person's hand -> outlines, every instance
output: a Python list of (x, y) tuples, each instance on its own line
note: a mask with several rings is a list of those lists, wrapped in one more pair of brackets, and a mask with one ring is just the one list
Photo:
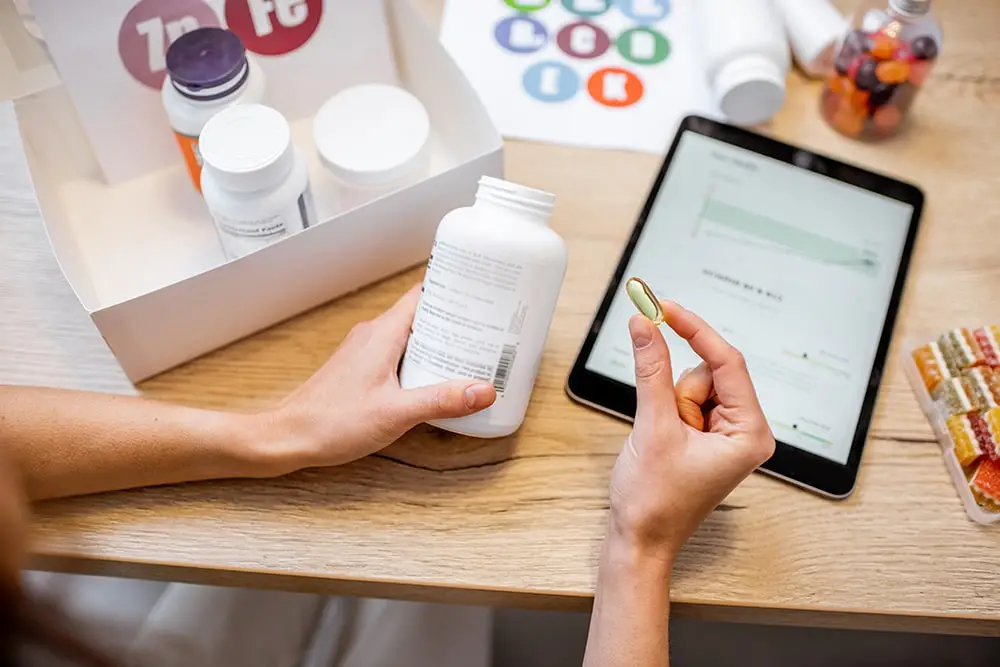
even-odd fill
[(290, 468), (340, 465), (383, 449), (418, 424), (426, 421), (466, 416), (489, 407), (497, 399), (493, 385), (484, 381), (459, 380), (404, 391), (399, 385), (397, 369), (405, 349), (420, 295), (419, 284), (406, 294), (391, 308), (373, 321), (360, 323), (353, 328), (327, 363), (275, 409), (259, 416), (275, 447), (295, 452)]
[(637, 410), (634, 428), (616, 462), (611, 481), (611, 524), (613, 536), (672, 562), (684, 542), (694, 533), (700, 523), (740, 482), (773, 454), (775, 442), (760, 406), (742, 355), (698, 316), (671, 302), (662, 302), (667, 324), (705, 361), (685, 374), (674, 387), (669, 351), (661, 332), (645, 317), (635, 314), (629, 322), (635, 361)]

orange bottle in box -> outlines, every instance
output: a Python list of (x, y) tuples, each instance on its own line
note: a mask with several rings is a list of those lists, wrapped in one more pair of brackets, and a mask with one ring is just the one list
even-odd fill
[(200, 184), (202, 161), (198, 146), (199, 137), (205, 124), (219, 112), (234, 105), (260, 103), (264, 95), (264, 75), (257, 65), (249, 58), (239, 37), (231, 31), (215, 27), (205, 27), (186, 33), (172, 43), (166, 54), (167, 75), (162, 88), (162, 100), (193, 185), (200, 193)]

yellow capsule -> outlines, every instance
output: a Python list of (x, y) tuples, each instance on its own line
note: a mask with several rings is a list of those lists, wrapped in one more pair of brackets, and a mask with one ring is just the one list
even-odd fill
[(649, 286), (642, 279), (635, 277), (630, 277), (625, 284), (626, 291), (630, 299), (639, 311), (656, 325), (664, 323), (665, 317), (659, 301)]

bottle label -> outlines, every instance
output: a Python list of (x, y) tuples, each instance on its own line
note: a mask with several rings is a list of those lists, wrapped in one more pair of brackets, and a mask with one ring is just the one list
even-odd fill
[(517, 373), (533, 373), (534, 361), (518, 357), (523, 327), (529, 314), (528, 295), (536, 270), (530, 265), (435, 240), (424, 280), (421, 298), (401, 370), (407, 386), (418, 386), (462, 378), (477, 379), (493, 383), (499, 397), (503, 397)]
[(197, 191), (201, 193), (201, 185), (200, 181), (203, 162), (198, 143), (199, 138), (175, 132), (175, 137), (185, 162), (188, 172)]
[(298, 198), (294, 205), (275, 215), (242, 219), (224, 215), (216, 211), (212, 211), (223, 247), (228, 258), (232, 259), (240, 257), (273, 243), (288, 234), (293, 234), (315, 224), (316, 218), (310, 190), (307, 188)]

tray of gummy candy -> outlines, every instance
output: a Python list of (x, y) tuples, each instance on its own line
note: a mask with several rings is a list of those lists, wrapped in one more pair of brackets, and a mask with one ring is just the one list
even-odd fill
[(956, 328), (941, 334), (936, 340), (916, 345), (907, 345), (906, 374), (944, 452), (945, 461), (969, 517), (980, 523), (994, 523), (1000, 521), (1000, 326), (990, 325), (974, 329)]

